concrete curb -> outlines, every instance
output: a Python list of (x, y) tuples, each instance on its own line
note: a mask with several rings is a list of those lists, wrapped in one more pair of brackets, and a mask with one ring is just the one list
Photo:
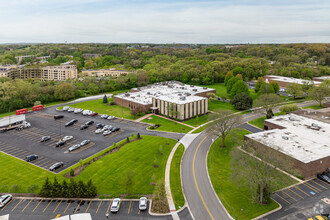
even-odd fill
[(276, 201), (272, 199), (274, 201), (278, 204), (279, 204), (279, 207), (275, 209), (263, 214), (252, 219), (250, 220), (257, 220), (262, 218), (273, 213), (278, 211), (282, 209), (281, 203), (280, 205), (277, 201)]

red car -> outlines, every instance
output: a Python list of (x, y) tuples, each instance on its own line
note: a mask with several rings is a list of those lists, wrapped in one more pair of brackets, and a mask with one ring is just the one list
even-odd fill
[(91, 115), (91, 116), (95, 116), (99, 114), (95, 112), (94, 111)]

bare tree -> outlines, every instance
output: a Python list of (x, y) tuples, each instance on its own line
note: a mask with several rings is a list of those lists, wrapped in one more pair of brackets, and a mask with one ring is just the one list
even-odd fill
[(326, 97), (330, 95), (330, 87), (325, 83), (321, 83), (320, 85), (311, 89), (309, 93), (309, 97), (313, 100), (318, 102), (321, 107), (324, 101)]
[(225, 139), (230, 132), (234, 127), (236, 127), (241, 124), (242, 120), (242, 119), (241, 115), (235, 115), (230, 111), (220, 111), (215, 114), (215, 123), (210, 126), (207, 130), (208, 133), (212, 133), (217, 135), (221, 137), (222, 139), (222, 146), (220, 147), (226, 147), (225, 144)]
[(272, 118), (270, 117), (274, 116), (272, 109), (283, 100), (277, 95), (275, 94), (265, 94), (261, 95), (256, 99), (255, 104), (256, 107), (262, 107), (260, 108), (266, 111), (266, 115), (267, 119)]

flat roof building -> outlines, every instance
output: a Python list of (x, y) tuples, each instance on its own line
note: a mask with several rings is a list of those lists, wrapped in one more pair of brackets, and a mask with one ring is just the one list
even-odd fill
[(111, 68), (107, 69), (96, 69), (82, 70), (82, 76), (87, 76), (92, 77), (90, 76), (100, 77), (104, 77), (111, 76), (115, 78), (117, 78), (119, 76), (123, 76), (128, 74), (133, 72), (128, 71), (120, 70), (118, 70), (115, 68)]
[[(257, 151), (264, 152), (265, 148), (268, 152), (270, 151), (275, 157), (290, 161), (292, 170), (298, 171), (303, 178), (307, 178), (315, 176), (316, 174), (324, 171), (330, 167), (330, 124), (325, 121), (322, 121), (301, 115), (291, 113), (286, 115), (275, 117), (271, 119), (265, 120), (264, 125), (266, 131), (252, 134), (245, 135), (245, 139), (253, 142), (257, 147)], [(289, 167), (282, 167), (283, 170)]]
[(288, 86), (290, 84), (298, 84), (303, 85), (304, 82), (313, 82), (316, 86), (320, 84), (322, 82), (307, 80), (294, 78), (292, 77), (287, 77), (272, 75), (266, 75), (265, 77), (264, 75), (265, 82), (268, 83), (272, 82), (276, 82), (278, 83), (280, 87), (284, 88)]
[(172, 81), (168, 82), (157, 83), (144, 87), (136, 88), (132, 89), (131, 92), (120, 94), (114, 96), (114, 103), (131, 109), (132, 113), (144, 112), (151, 111), (155, 113), (159, 113), (170, 117), (182, 120), (188, 119), (198, 115), (204, 114), (208, 112), (208, 99), (206, 98), (208, 93), (215, 93), (217, 90), (204, 87), (200, 87), (192, 85), (186, 85), (180, 82)]
[(328, 80), (330, 80), (330, 76), (322, 76), (320, 77), (313, 77), (314, 82), (315, 81), (322, 82), (327, 79)]

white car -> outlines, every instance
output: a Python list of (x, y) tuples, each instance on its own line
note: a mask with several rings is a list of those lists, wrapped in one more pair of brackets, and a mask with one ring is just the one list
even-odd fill
[(104, 114), (100, 116), (102, 117), (101, 118), (105, 119), (109, 117), (109, 115)]
[(111, 120), (115, 118), (115, 116), (110, 116), (106, 119)]
[(80, 113), (84, 110), (80, 108), (76, 108), (74, 111), (75, 114)]
[(73, 139), (73, 136), (66, 136), (61, 140), (66, 141)]
[(88, 115), (91, 115), (93, 112), (89, 110), (85, 110), (81, 113), (85, 116)]
[(1, 196), (0, 199), (0, 208), (4, 207), (12, 198), (12, 195), (8, 194)]
[(147, 198), (145, 197), (141, 197), (139, 200), (139, 209), (142, 210), (146, 210), (148, 205), (147, 202)]
[(101, 128), (99, 129), (98, 129), (94, 132), (97, 134), (104, 132), (105, 129)]
[(104, 136), (108, 135), (112, 133), (110, 130), (105, 130), (103, 133)]
[(72, 146), (67, 150), (70, 152), (71, 152), (80, 148), (82, 146), (79, 144), (77, 144)]
[(120, 198), (116, 198), (112, 201), (111, 208), (111, 212), (118, 212), (120, 207), (121, 202)]
[(70, 112), (74, 112), (74, 108), (68, 107), (70, 108), (66, 111)]
[(70, 107), (68, 106), (64, 106), (63, 109), (63, 111), (66, 111), (70, 109)]

